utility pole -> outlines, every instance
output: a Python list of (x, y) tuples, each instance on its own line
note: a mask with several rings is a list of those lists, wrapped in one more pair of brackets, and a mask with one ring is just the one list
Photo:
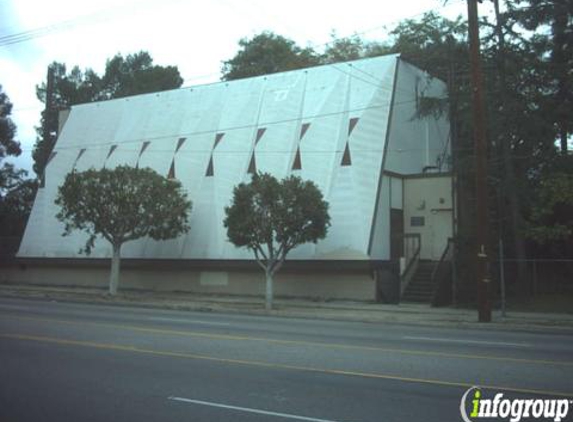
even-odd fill
[(45, 155), (44, 159), (39, 161), (36, 165), (41, 165), (38, 176), (40, 181), (40, 187), (45, 187), (45, 168), (47, 164), (47, 160), (53, 147), (51, 144), (51, 137), (50, 124), (51, 114), (54, 108), (54, 70), (52, 65), (48, 65), (47, 74), (46, 88), (45, 109), (43, 113), (43, 142), (44, 148), (49, 148), (49, 152)]
[[(49, 114), (53, 111), (53, 102), (54, 80), (54, 70), (52, 66), (53, 65), (49, 65), (47, 70), (46, 93), (44, 117), (45, 120), (49, 118)], [(44, 125), (43, 137), (45, 142), (49, 140), (51, 134), (49, 129), (49, 125), (45, 124)]]
[(468, 10), (471, 79), (473, 110), (473, 127), (475, 151), (476, 191), (476, 271), (478, 318), (479, 322), (491, 322), (490, 287), (488, 245), (488, 203), (487, 180), (487, 148), (485, 128), (485, 115), (482, 85), (482, 75), (480, 59), (480, 47), (477, 0), (467, 0)]

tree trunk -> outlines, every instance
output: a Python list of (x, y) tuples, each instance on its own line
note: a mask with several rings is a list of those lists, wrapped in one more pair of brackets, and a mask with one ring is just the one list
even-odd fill
[(266, 310), (272, 310), (273, 306), (273, 275), (272, 271), (267, 270), (266, 272), (265, 270), (266, 280), (266, 287), (265, 302), (265, 306)]
[(115, 296), (117, 293), (119, 281), (120, 263), (120, 254), (121, 244), (113, 244), (113, 254), (111, 264), (111, 270), (109, 286), (109, 295)]
[(564, 156), (568, 154), (568, 134), (566, 130), (567, 129), (564, 129), (565, 125), (562, 121), (561, 125), (562, 129), (560, 131), (560, 142), (561, 152)]

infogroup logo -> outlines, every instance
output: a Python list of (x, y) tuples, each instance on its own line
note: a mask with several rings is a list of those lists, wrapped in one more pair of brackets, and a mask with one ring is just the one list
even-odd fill
[[(572, 401), (568, 399), (514, 399), (504, 398), (504, 393), (497, 393), (491, 398), (484, 398), (479, 387), (472, 387), (466, 391), (462, 397), (460, 405), (460, 411), (462, 418), (465, 422), (475, 422), (482, 418), (498, 418), (501, 420), (508, 420), (511, 422), (518, 422), (525, 418), (529, 418), (558, 422), (562, 421), (568, 414)], [(468, 400), (472, 402), (468, 405)]]

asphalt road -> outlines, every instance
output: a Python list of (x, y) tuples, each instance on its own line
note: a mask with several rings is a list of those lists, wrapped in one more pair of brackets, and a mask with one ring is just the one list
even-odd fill
[[(481, 386), (482, 394), (492, 396), (499, 391), (509, 398), (573, 398), (573, 337), (550, 332), (538, 333), (422, 327), (186, 312), (59, 303), (27, 300), (1, 299), (0, 304), (0, 422), (30, 421), (234, 421), (411, 421), (438, 422), (460, 421), (460, 399), (471, 386)], [(573, 420), (573, 403), (566, 419)]]

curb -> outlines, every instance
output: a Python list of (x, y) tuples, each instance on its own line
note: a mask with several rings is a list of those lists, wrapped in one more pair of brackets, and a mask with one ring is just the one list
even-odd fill
[[(164, 303), (155, 301), (125, 300), (112, 300), (101, 298), (97, 296), (84, 297), (78, 293), (41, 292), (32, 290), (20, 291), (0, 289), (0, 298), (7, 298), (44, 301), (111, 306), (196, 312), (210, 312), (222, 314), (243, 315), (337, 321), (342, 322), (358, 322), (374, 324), (388, 324), (410, 326), (479, 329), (501, 331), (513, 331), (554, 334), (573, 335), (573, 323), (558, 324), (556, 320), (532, 321), (495, 321), (487, 323), (457, 319), (454, 312), (443, 315), (444, 319), (433, 320), (426, 315), (424, 319), (416, 319), (423, 313), (403, 311), (393, 313), (389, 310), (369, 309), (359, 309), (346, 306), (338, 307), (316, 306), (308, 305), (279, 307), (270, 311), (265, 310), (261, 305), (251, 302), (244, 303), (245, 306), (233, 306), (233, 302), (218, 302), (214, 300), (210, 300), (187, 303)], [(348, 315), (348, 311), (349, 312), (365, 313), (370, 315)], [(260, 306), (260, 309), (252, 308)]]

